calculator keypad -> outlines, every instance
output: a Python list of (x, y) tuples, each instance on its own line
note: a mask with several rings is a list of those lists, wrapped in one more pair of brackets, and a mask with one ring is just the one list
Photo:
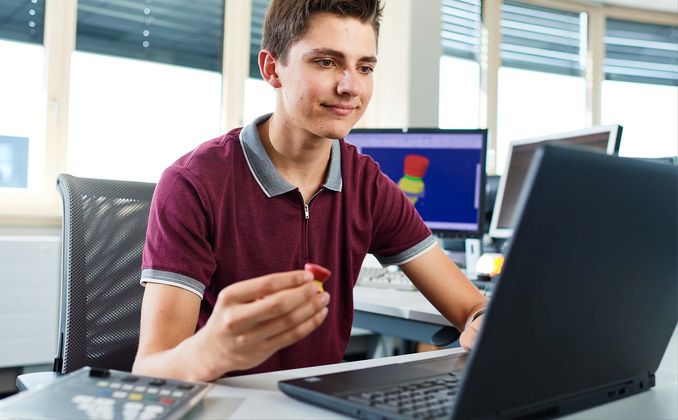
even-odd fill
[(96, 382), (97, 396), (83, 394), (79, 394), (72, 397), (71, 401), (79, 411), (83, 412), (87, 418), (110, 419), (121, 417), (125, 420), (152, 420), (158, 417), (170, 407), (181, 400), (187, 392), (196, 386), (189, 384), (169, 384), (165, 379), (152, 379), (146, 384), (138, 377), (131, 375), (115, 380), (100, 380)]

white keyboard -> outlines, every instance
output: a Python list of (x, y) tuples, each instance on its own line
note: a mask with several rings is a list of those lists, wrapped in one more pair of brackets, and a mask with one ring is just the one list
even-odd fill
[[(397, 266), (381, 267), (377, 267), (363, 266), (359, 275), (357, 285), (367, 287), (394, 289), (411, 291), (415, 291), (418, 289)], [(472, 282), (485, 297), (491, 297), (494, 285), (490, 282), (480, 281), (473, 279)], [(465, 275), (465, 270), (461, 270)]]
[(362, 266), (357, 283), (360, 286), (404, 290), (408, 290), (412, 291), (417, 290), (415, 286), (397, 266), (379, 267)]
[[(416, 287), (400, 269), (398, 266), (391, 266), (383, 267), (376, 258), (371, 254), (367, 254), (361, 268), (357, 283), (358, 286), (411, 291), (417, 291)], [(487, 282), (476, 279), (475, 275), (469, 277), (464, 268), (460, 267), (463, 274), (467, 276), (475, 286), (479, 289), (481, 293), (487, 297), (491, 295), (495, 282)]]

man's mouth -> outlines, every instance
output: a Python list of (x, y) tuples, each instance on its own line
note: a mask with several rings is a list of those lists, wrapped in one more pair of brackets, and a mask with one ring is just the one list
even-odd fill
[(347, 116), (351, 114), (357, 107), (357, 106), (346, 104), (322, 104), (322, 106), (326, 108), (334, 114), (341, 116)]

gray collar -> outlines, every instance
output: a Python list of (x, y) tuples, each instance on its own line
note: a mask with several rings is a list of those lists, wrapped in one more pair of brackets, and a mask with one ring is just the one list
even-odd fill
[[(241, 130), (240, 139), (245, 157), (249, 167), (255, 179), (267, 197), (271, 197), (284, 194), (297, 188), (285, 180), (280, 174), (271, 161), (262, 144), (257, 130), (257, 126), (267, 120), (273, 114), (267, 114), (256, 119)], [(341, 150), (339, 140), (332, 143), (330, 165), (326, 179), (323, 187), (340, 193), (342, 189), (341, 162)]]

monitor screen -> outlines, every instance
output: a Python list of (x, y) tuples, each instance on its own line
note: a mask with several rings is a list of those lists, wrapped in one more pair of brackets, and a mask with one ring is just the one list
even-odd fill
[(504, 173), (500, 180), (489, 231), (490, 236), (497, 238), (508, 238), (512, 235), (514, 226), (516, 205), (524, 184), (529, 167), (536, 150), (545, 142), (551, 141), (594, 148), (608, 154), (614, 154), (618, 153), (621, 137), (622, 127), (618, 125), (600, 126), (588, 129), (545, 136), (513, 142), (509, 145), (509, 151)]
[(410, 199), (426, 224), (436, 235), (452, 237), (481, 237), (483, 230), (483, 211), (485, 191), (485, 155), (487, 136), (487, 130), (407, 129), (354, 129), (346, 138), (347, 142), (355, 145), (361, 153), (368, 155), (379, 164), (381, 169)]

